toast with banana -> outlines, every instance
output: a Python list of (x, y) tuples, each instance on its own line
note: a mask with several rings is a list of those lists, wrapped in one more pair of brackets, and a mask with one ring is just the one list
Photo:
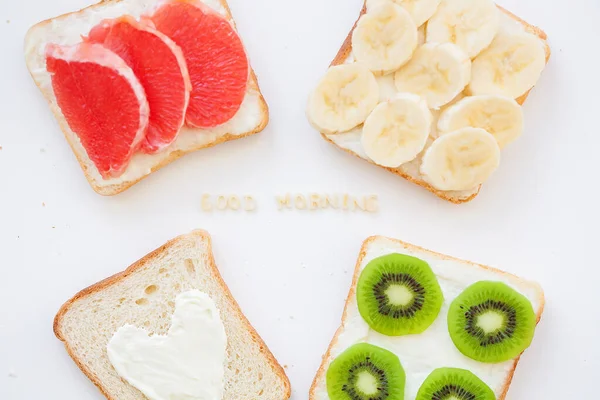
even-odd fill
[(374, 235), (363, 243), (343, 313), (341, 324), (324, 356), (310, 391), (309, 400), (367, 399), (444, 400), (457, 399), (504, 400), (521, 355), (530, 345), (544, 308), (544, 294), (539, 285), (499, 270), (437, 253), (397, 240)]
[(453, 203), (463, 203), (471, 200), (479, 193), (481, 186), (500, 165), (501, 149), (518, 138), (524, 130), (521, 105), (542, 74), (550, 55), (545, 33), (496, 5), (490, 0), (367, 0), (355, 25), (326, 73), (309, 96), (307, 114), (309, 120), (325, 139), (343, 150), (406, 179)]

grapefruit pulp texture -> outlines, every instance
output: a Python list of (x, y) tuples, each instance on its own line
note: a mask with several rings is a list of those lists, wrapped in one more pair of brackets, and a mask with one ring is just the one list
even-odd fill
[(157, 153), (173, 142), (184, 122), (191, 86), (185, 60), (181, 51), (175, 43), (163, 34), (157, 31), (148, 23), (140, 23), (128, 15), (117, 19), (103, 21), (92, 29), (87, 38), (88, 42), (101, 44), (121, 57), (133, 71), (143, 87), (150, 107), (150, 114), (148, 126), (140, 150), (147, 153)]
[(142, 86), (131, 69), (118, 55), (100, 45), (84, 43), (73, 46), (64, 46), (49, 44), (46, 48), (46, 59), (47, 69), (51, 76), (52, 86), (59, 106), (70, 128), (78, 137), (88, 156), (104, 179), (118, 176), (123, 172), (135, 151), (143, 140), (149, 117), (149, 108)]
[(249, 64), (244, 47), (238, 34), (228, 20), (198, 0), (170, 0), (161, 5), (150, 18), (158, 30), (170, 38), (182, 49), (187, 65), (192, 85), (192, 90), (186, 116), (186, 123), (191, 126), (201, 128), (209, 128), (228, 122), (239, 109), (245, 96), (249, 75)]

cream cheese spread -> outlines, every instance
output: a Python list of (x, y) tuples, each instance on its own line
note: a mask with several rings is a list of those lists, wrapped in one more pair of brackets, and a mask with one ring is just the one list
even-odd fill
[(223, 397), (224, 384), (223, 379), (227, 340), (225, 330), (215, 303), (208, 295), (196, 290), (181, 293), (177, 298), (171, 326), (166, 336), (149, 334), (145, 329), (129, 325), (122, 326), (110, 340), (107, 349), (109, 359), (119, 375), (151, 400), (219, 400)]

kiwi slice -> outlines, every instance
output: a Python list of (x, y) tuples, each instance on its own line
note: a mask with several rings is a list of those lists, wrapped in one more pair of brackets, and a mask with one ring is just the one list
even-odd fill
[(496, 400), (495, 394), (484, 382), (471, 372), (467, 370), (455, 368), (440, 368), (433, 371), (425, 380), (417, 393), (416, 400)]
[(349, 348), (331, 362), (326, 375), (326, 381), (327, 389), (330, 400), (403, 400), (405, 387), (405, 373), (398, 357), (393, 353), (380, 347), (365, 343), (359, 343)]
[(536, 326), (536, 316), (530, 302), (527, 298), (505, 284), (500, 282), (480, 281), (468, 287), (450, 305), (448, 316), (448, 327), (451, 338), (458, 350), (466, 356), (478, 361), (489, 363), (498, 363), (516, 358), (531, 344)]
[(361, 273), (357, 286), (357, 301), (360, 314), (372, 329), (380, 333), (390, 336), (397, 336), (422, 333), (433, 323), (440, 311), (443, 301), (443, 295), (437, 280), (429, 265), (423, 260), (407, 255), (393, 253), (371, 260)]

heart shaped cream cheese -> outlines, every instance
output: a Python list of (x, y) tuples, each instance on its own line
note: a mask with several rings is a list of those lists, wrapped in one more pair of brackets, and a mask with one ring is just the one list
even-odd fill
[(149, 334), (146, 330), (130, 325), (125, 325), (118, 330), (109, 342), (107, 349), (109, 359), (119, 375), (151, 400), (222, 400), (224, 368), (227, 340), (224, 326), (214, 302), (208, 295), (197, 290), (193, 290), (177, 295), (176, 303), (171, 326), (166, 336)]

